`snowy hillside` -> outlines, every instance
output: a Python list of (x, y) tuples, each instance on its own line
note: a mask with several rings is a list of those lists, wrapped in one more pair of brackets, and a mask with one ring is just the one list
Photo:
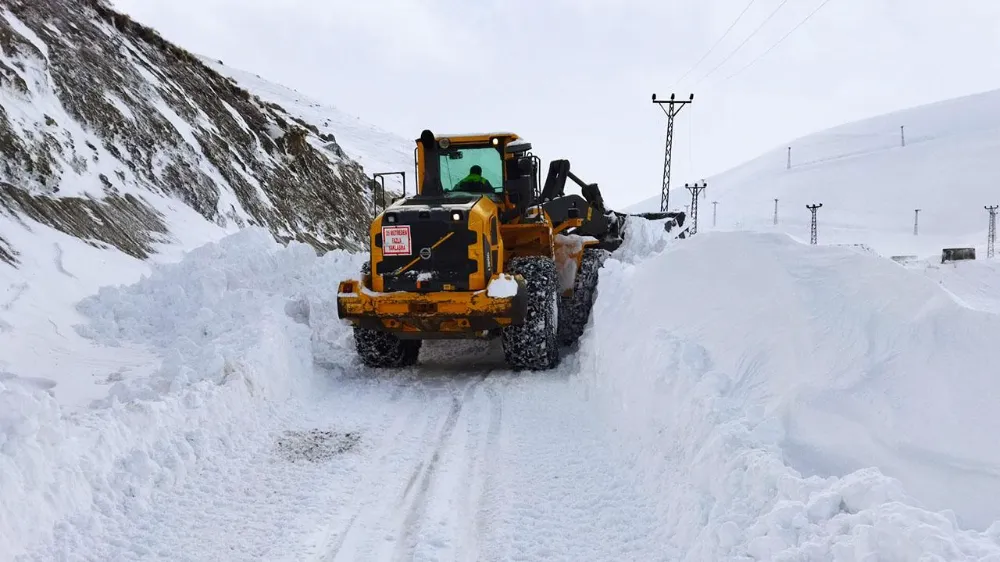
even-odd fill
[[(1000, 117), (1000, 90), (919, 107), (845, 125), (792, 141), (732, 170), (706, 179), (709, 186), (699, 204), (699, 231), (712, 230), (713, 201), (718, 201), (718, 230), (755, 230), (787, 232), (799, 239), (809, 241), (810, 212), (805, 208), (807, 204), (823, 203), (818, 212), (819, 243), (865, 244), (887, 255), (940, 256), (941, 248), (974, 246), (984, 254), (989, 217), (983, 206), (1000, 204)], [(703, 178), (674, 178), (670, 207), (681, 209), (690, 204), (691, 196), (683, 185)], [(659, 210), (658, 196), (632, 206), (631, 210)], [(779, 226), (773, 227), (774, 198), (779, 199)], [(919, 209), (919, 235), (913, 235), (915, 209)], [(792, 146), (792, 167), (787, 170), (788, 146)], [(905, 148), (899, 128), (904, 126)]]
[(367, 185), (360, 165), (345, 156), (330, 136), (314, 132), (315, 127), (273, 103), (263, 103), (183, 50), (96, 0), (81, 3), (56, 0), (11, 3), (0, 12), (0, 30), (5, 38), (0, 66), (6, 78), (0, 84), (0, 130), (6, 165), (0, 170), (3, 261), (18, 265), (26, 249), (13, 240), (25, 232), (47, 227), (142, 260), (167, 245), (185, 244), (188, 209), (195, 211), (207, 225), (200, 229), (227, 232), (250, 225), (264, 226), (282, 239), (303, 239), (325, 247), (356, 247), (365, 236), (367, 223)]
[[(254, 74), (225, 66), (222, 62), (202, 56), (202, 61), (212, 69), (235, 80), (243, 88), (266, 102), (275, 103), (293, 115), (316, 127), (318, 133), (332, 139), (348, 157), (360, 163), (369, 177), (375, 172), (405, 172), (408, 192), (412, 194), (415, 190), (414, 165), (414, 142), (378, 128), (327, 104), (312, 99), (284, 86), (269, 82)], [(385, 178), (387, 188), (402, 192), (402, 183), (395, 175)]]
[[(261, 225), (281, 239), (300, 239), (322, 247), (357, 247), (366, 235), (371, 201), (362, 165), (402, 167), (404, 140), (376, 130), (331, 108), (308, 102), (257, 77), (238, 84), (212, 69), (225, 70), (216, 63), (208, 64), (99, 3), (46, 2), (15, 3), (0, 11), (0, 30), (5, 36), (0, 66), (9, 78), (0, 81), (0, 139), (5, 147), (6, 165), (0, 169), (0, 360), (0, 376), (45, 387), (66, 404), (85, 404), (106, 394), (109, 382), (147, 372), (156, 365), (147, 353), (103, 350), (78, 337), (71, 326), (82, 319), (74, 310), (75, 303), (103, 286), (136, 282), (155, 263), (176, 262), (187, 251), (248, 226)], [(85, 375), (69, 367), (88, 365)]]

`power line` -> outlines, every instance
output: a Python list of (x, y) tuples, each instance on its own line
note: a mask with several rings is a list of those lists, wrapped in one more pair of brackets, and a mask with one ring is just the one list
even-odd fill
[(695, 83), (692, 87), (697, 85), (710, 76), (717, 70), (727, 62), (751, 39), (767, 24), (788, 1), (789, 0), (783, 0), (757, 28), (720, 62), (705, 75), (697, 81)]
[(817, 231), (818, 233), (817, 224), (817, 210), (823, 206), (823, 203), (808, 205), (805, 207), (811, 211), (811, 221), (810, 244), (815, 245), (817, 244), (818, 238)]
[(691, 225), (689, 228), (689, 235), (693, 236), (697, 233), (698, 223), (698, 195), (707, 188), (707, 184), (703, 179), (700, 186), (696, 183), (692, 185), (685, 184), (685, 188), (692, 192), (692, 199), (690, 207), (691, 221)]
[(750, 1), (731, 24), (723, 34), (701, 58), (693, 65), (677, 80), (672, 88), (679, 84), (681, 82), (705, 60), (722, 42), (734, 28), (750, 8), (757, 0), (750, 0)]
[(829, 0), (825, 0), (804, 19), (769, 48), (760, 55), (754, 59), (748, 64), (725, 78), (723, 82), (727, 81), (751, 67), (768, 54), (808, 21), (827, 4), (831, 1)]
[[(672, 163), (672, 150), (674, 131), (674, 120), (677, 115), (685, 105), (693, 103), (694, 94), (691, 94), (689, 100), (676, 100), (676, 94), (671, 94), (669, 101), (661, 100), (657, 100), (656, 94), (652, 93), (652, 100), (654, 104), (658, 104), (667, 116), (668, 120), (666, 134), (664, 158), (663, 171), (663, 179), (661, 189), (661, 203), (660, 210), (664, 212), (669, 210), (669, 202), (670, 186)], [(669, 109), (663, 106), (669, 104)]]

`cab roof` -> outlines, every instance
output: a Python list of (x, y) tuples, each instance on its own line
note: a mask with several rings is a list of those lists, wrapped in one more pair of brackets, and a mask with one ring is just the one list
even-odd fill
[(513, 140), (521, 138), (516, 133), (503, 131), (495, 131), (493, 132), (476, 132), (466, 133), (444, 134), (435, 134), (435, 139), (438, 140), (446, 138), (452, 140), (471, 140), (488, 139), (494, 137), (504, 137)]

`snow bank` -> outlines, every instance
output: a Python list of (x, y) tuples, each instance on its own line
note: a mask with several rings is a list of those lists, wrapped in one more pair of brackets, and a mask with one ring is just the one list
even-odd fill
[(137, 259), (114, 248), (99, 247), (25, 217), (14, 220), (0, 220), (0, 236), (22, 251), (17, 269), (0, 263), (0, 370), (23, 380), (33, 380), (45, 383), (61, 405), (82, 406), (107, 395), (108, 382), (148, 373), (157, 366), (156, 358), (142, 348), (127, 349), (124, 345), (111, 349), (80, 337), (72, 327), (85, 320), (75, 308), (77, 302), (96, 293), (101, 287), (136, 282), (156, 263), (179, 262), (184, 253), (207, 242), (220, 239), (227, 234), (186, 206), (170, 209), (165, 199), (151, 196), (147, 199), (163, 212), (167, 223), (175, 226), (179, 236), (167, 242), (155, 244), (159, 253), (146, 260)]
[(309, 246), (294, 243), (286, 248), (274, 242), (264, 230), (250, 229), (193, 251), (179, 264), (160, 266), (134, 286), (104, 289), (78, 307), (90, 320), (79, 332), (105, 346), (147, 346), (164, 359), (161, 369), (151, 377), (119, 382), (112, 387), (107, 398), (80, 412), (65, 407), (43, 389), (0, 381), (0, 549), (0, 553), (15, 554), (50, 535), (54, 524), (76, 514), (78, 525), (100, 525), (100, 514), (123, 509), (144, 509), (147, 498), (156, 490), (174, 486), (207, 454), (232, 449), (264, 422), (279, 403), (316, 388), (312, 365), (314, 353), (335, 365), (352, 359), (341, 351), (351, 336), (337, 319), (334, 298), (338, 279), (358, 271), (360, 258), (336, 251), (319, 258)]
[(937, 259), (918, 262), (907, 265), (911, 268), (922, 273), (939, 284), (953, 295), (955, 299), (967, 307), (996, 313), (1000, 313), (1000, 259), (985, 259), (981, 258), (975, 261), (966, 261), (943, 264)]
[(592, 323), (580, 346), (581, 376), (614, 428), (623, 435), (622, 449), (638, 480), (655, 499), (675, 544), (691, 560), (854, 560), (874, 556), (881, 560), (915, 560), (925, 556), (1000, 560), (1000, 452), (995, 445), (1000, 423), (995, 401), (1000, 385), (991, 361), (1000, 333), (1000, 316), (961, 307), (939, 285), (892, 262), (849, 249), (803, 246), (780, 234), (705, 233), (632, 264), (614, 258), (605, 263)]

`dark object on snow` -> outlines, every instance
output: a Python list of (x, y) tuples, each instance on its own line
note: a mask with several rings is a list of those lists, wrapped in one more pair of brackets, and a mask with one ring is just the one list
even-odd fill
[(975, 260), (976, 258), (975, 248), (946, 248), (942, 250), (942, 257), (941, 264), (956, 261)]

